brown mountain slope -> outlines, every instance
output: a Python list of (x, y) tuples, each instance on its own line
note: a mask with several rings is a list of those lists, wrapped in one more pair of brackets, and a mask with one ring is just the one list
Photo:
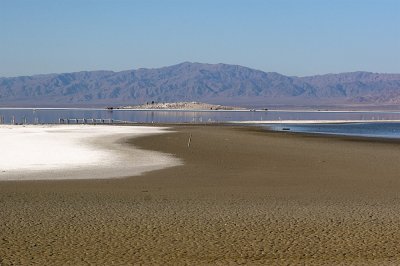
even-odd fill
[(164, 102), (187, 101), (198, 101), (216, 103), (242, 105), (279, 103), (280, 104), (302, 104), (306, 103), (315, 105), (332, 104), (395, 104), (400, 102), (400, 74), (380, 74), (365, 72), (359, 72), (303, 77), (291, 77), (272, 72), (265, 72), (235, 65), (217, 64), (205, 64), (185, 62), (177, 65), (155, 69), (141, 69), (118, 72), (106, 71), (92, 71), (58, 74), (40, 75), (24, 77), (0, 78), (0, 106), (66, 106), (79, 105), (84, 106), (141, 104), (149, 101)]

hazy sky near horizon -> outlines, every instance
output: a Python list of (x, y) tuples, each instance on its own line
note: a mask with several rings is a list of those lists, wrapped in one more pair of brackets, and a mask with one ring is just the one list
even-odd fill
[(176, 64), (185, 61), (208, 63), (219, 63), (236, 64), (267, 71), (299, 76), (353, 71), (357, 70), (387, 73), (400, 73), (400, 0), (394, 0), (140, 0), (0, 0), (0, 76), (16, 76), (49, 73), (72, 72), (86, 70), (121, 70), (141, 68), (154, 68)]

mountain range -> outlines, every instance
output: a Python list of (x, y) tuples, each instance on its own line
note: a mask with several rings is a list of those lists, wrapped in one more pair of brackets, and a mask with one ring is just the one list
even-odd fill
[(140, 104), (153, 101), (160, 102), (195, 101), (243, 106), (265, 106), (274, 105), (301, 106), (312, 105), (317, 106), (340, 105), (396, 105), (400, 103), (400, 74), (382, 74), (366, 72), (356, 72), (320, 75), (304, 77), (287, 76), (273, 72), (265, 72), (237, 65), (219, 64), (208, 64), (184, 62), (176, 65), (153, 69), (140, 69), (117, 72), (109, 71), (88, 71), (69, 73), (0, 78), (0, 106), (36, 107), (101, 106), (114, 106)]

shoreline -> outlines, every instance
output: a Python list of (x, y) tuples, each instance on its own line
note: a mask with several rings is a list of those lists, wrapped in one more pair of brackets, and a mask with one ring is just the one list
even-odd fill
[[(3, 214), (0, 218), (0, 230), (4, 232), (0, 242), (0, 261), (5, 264), (103, 264), (180, 264), (306, 264), (310, 265), (333, 264), (395, 264), (400, 262), (400, 198), (399, 161), (400, 143), (368, 141), (344, 137), (319, 137), (261, 130), (255, 127), (227, 126), (182, 125), (171, 127), (172, 133), (148, 136), (127, 140), (127, 144), (143, 149), (172, 154), (183, 161), (182, 165), (146, 173), (140, 176), (117, 179), (91, 180), (30, 181), (23, 182), (9, 181), (0, 183), (0, 210)], [(192, 135), (190, 147), (186, 144)]]
[(381, 120), (368, 120), (364, 119), (366, 120), (266, 120), (244, 121), (228, 121), (225, 123), (232, 124), (301, 124), (299, 125), (306, 124), (341, 124), (362, 123), (400, 123), (400, 120), (391, 119)]
[(0, 110), (81, 110), (104, 111), (171, 111), (194, 112), (258, 112), (283, 112), (316, 113), (400, 113), (400, 110), (396, 109), (370, 109), (372, 110), (362, 109), (357, 110), (351, 109), (331, 109), (331, 110), (323, 108), (321, 109), (297, 109), (295, 108), (291, 109), (285, 108), (281, 109), (257, 108), (251, 108), (235, 109), (231, 110), (227, 109), (210, 110), (206, 109), (184, 109), (162, 108), (156, 108), (152, 109), (148, 108), (122, 108), (116, 107), (112, 109), (108, 109), (107, 107), (10, 107), (2, 106)]

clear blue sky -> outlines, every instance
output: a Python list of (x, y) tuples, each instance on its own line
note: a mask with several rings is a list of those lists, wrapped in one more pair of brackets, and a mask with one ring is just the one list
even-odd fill
[(154, 68), (189, 61), (193, 62), (238, 64), (266, 71), (275, 71), (283, 74), (300, 76), (361, 70), (376, 72), (400, 73), (400, 0), (209, 0), (63, 0), (0, 0), (0, 76), (11, 76), (91, 70), (121, 70), (141, 68)]

